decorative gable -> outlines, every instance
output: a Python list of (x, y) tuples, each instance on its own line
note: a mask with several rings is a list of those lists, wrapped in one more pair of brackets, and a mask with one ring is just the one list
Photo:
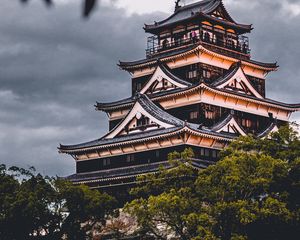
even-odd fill
[(209, 130), (214, 132), (221, 133), (228, 133), (236, 135), (240, 135), (244, 136), (248, 134), (244, 131), (244, 130), (238, 123), (234, 117), (234, 113), (230, 113), (227, 117), (220, 122), (216, 124), (211, 128)]
[(122, 122), (121, 122), (104, 137), (105, 139), (109, 139), (124, 135), (140, 133), (140, 132), (151, 131), (157, 129), (165, 129), (183, 125), (184, 122), (172, 116), (165, 112), (153, 103), (147, 96), (143, 95), (138, 95), (137, 100), (132, 108)]
[(190, 83), (180, 79), (173, 75), (163, 66), (159, 65), (150, 79), (140, 92), (142, 94), (151, 94), (163, 91), (170, 90), (178, 88), (186, 88), (191, 85)]
[(247, 135), (246, 133), (240, 126), (236, 121), (234, 117), (232, 116), (230, 120), (231, 121), (229, 121), (219, 129), (215, 131), (220, 133), (223, 132), (230, 133), (244, 136)]
[(254, 96), (258, 98), (263, 99), (262, 95), (254, 88), (250, 81), (246, 76), (244, 72), (240, 66), (231, 77), (230, 75), (227, 79), (216, 84), (214, 85), (218, 88), (221, 89), (225, 89), (234, 91), (242, 93), (247, 95)]
[(219, 9), (215, 11), (211, 14), (213, 17), (216, 17), (220, 19), (225, 19), (224, 13), (220, 10), (222, 9)]
[(263, 139), (267, 138), (268, 139), (270, 138), (270, 134), (271, 134), (278, 131), (279, 129), (276, 123), (276, 121), (275, 121), (271, 123), (264, 131), (259, 134), (258, 133), (258, 137)]
[(232, 17), (231, 17), (222, 3), (210, 14), (210, 15), (217, 18), (224, 20), (226, 20), (230, 22), (235, 23), (235, 22)]

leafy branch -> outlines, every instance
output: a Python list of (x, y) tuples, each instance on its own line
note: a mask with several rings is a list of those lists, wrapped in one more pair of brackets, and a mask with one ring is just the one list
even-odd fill
[[(83, 15), (84, 17), (88, 17), (96, 5), (97, 1), (98, 0), (84, 0), (83, 11)], [(52, 0), (42, 0), (46, 5), (48, 7), (52, 7), (50, 6), (54, 5), (54, 1)], [(26, 4), (31, 0), (20, 0), (22, 3)]]

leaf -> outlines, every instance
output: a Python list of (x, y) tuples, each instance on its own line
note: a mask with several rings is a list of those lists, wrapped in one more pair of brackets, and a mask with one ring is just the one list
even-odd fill
[[(53, 4), (52, 0), (43, 0), (47, 6), (51, 6)], [(23, 3), (27, 3), (30, 1), (28, 0), (19, 0)]]
[(51, 6), (53, 4), (52, 0), (44, 0), (45, 4), (49, 6)]
[(84, 17), (88, 17), (91, 12), (95, 6), (97, 1), (98, 0), (85, 0), (84, 11), (83, 13)]

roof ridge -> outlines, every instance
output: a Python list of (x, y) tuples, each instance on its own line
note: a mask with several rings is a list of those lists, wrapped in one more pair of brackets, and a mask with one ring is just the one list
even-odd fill
[(228, 73), (223, 76), (220, 77), (211, 84), (211, 86), (215, 87), (221, 85), (221, 84), (226, 82), (229, 79), (238, 71), (241, 66), (240, 64), (237, 64), (241, 62), (238, 62), (238, 63), (233, 63), (231, 67), (230, 66), (229, 70), (232, 69), (232, 70), (228, 72)]
[(235, 120), (234, 116), (235, 115), (230, 112), (228, 115), (215, 124), (210, 128), (213, 131), (215, 131), (220, 129), (230, 122), (233, 118)]
[(179, 119), (168, 113), (159, 107), (153, 102), (150, 99), (146, 94), (142, 94), (138, 93), (137, 95), (137, 99), (138, 103), (142, 106), (144, 110), (148, 112), (151, 116), (152, 114), (156, 115), (154, 117), (161, 121), (166, 123), (175, 125), (177, 127), (181, 127), (185, 125), (184, 121)]
[(258, 139), (259, 138), (262, 138), (266, 136), (271, 132), (273, 128), (277, 126), (277, 119), (272, 119), (272, 120), (268, 126), (261, 132), (257, 134)]
[(180, 83), (188, 86), (192, 86), (193, 84), (183, 79), (182, 79), (171, 72), (169, 67), (165, 64), (159, 61), (158, 65), (165, 74), (172, 79)]
[(191, 8), (198, 5), (208, 4), (210, 2), (220, 2), (221, 4), (222, 0), (202, 0), (200, 1), (199, 1), (185, 5), (186, 6), (182, 6), (176, 11), (179, 11)]

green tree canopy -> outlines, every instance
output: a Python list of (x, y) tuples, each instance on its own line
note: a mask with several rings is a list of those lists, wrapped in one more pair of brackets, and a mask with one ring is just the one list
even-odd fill
[[(210, 166), (206, 169), (195, 172), (185, 161), (177, 161), (177, 165), (172, 169), (161, 169), (159, 174), (147, 175), (140, 179), (145, 184), (142, 188), (138, 186), (133, 192), (139, 192), (143, 190), (144, 195), (128, 204), (125, 209), (137, 218), (140, 232), (154, 236), (158, 239), (168, 239), (172, 237), (176, 239), (198, 240), (203, 239), (241, 240), (245, 239), (254, 240), (273, 239), (271, 240), (298, 239), (300, 226), (299, 222), (300, 164), (299, 139), (297, 133), (289, 126), (284, 126), (277, 132), (264, 139), (257, 139), (252, 136), (242, 137), (231, 144), (222, 153), (222, 159), (214, 165)], [(170, 179), (184, 174), (185, 178), (178, 178), (170, 183)], [(181, 154), (173, 153), (170, 158), (177, 159)], [(191, 152), (187, 149), (183, 155), (187, 152)], [(181, 174), (176, 175), (180, 170)]]
[(74, 186), (70, 183), (63, 180), (53, 178), (45, 177), (39, 174), (15, 167), (8, 169), (3, 164), (0, 167), (0, 240), (7, 240), (42, 239), (60, 239), (64, 236), (70, 239), (85, 239), (88, 233), (91, 233), (94, 229), (98, 229), (105, 224), (105, 220), (107, 216), (113, 213), (116, 201), (110, 196), (95, 190), (91, 190), (86, 186)]

